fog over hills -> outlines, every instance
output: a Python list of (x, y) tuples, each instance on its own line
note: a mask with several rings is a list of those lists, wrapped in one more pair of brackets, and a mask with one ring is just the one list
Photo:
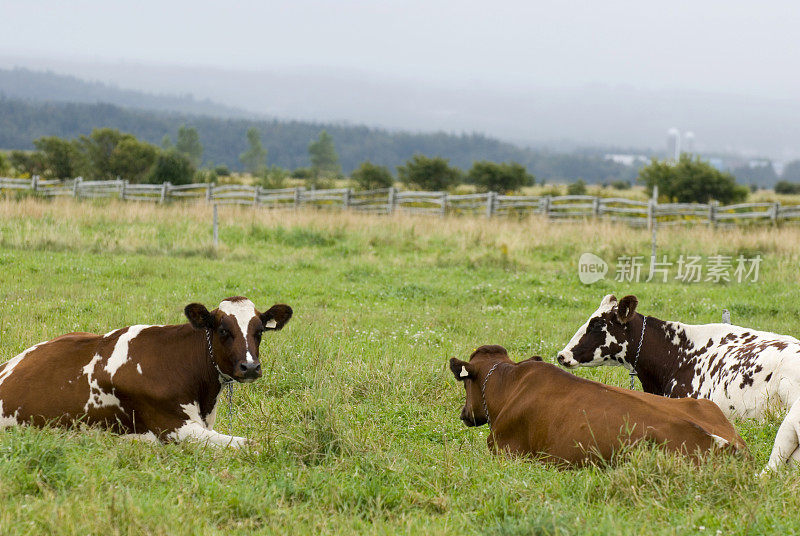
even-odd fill
[(502, 90), (476, 75), (473, 83), (453, 88), (351, 70), (323, 68), (278, 68), (267, 71), (228, 70), (205, 67), (154, 65), (126, 62), (113, 63), (42, 60), (0, 57), (0, 67), (19, 65), (71, 74), (86, 79), (157, 94), (182, 95), (180, 111), (235, 117), (250, 114), (262, 117), (359, 124), (412, 131), (478, 132), (522, 145), (570, 151), (583, 147), (627, 147), (646, 152), (662, 152), (668, 127), (696, 132), (696, 150), (705, 153), (737, 153), (751, 157), (764, 156), (777, 159), (800, 158), (800, 98), (771, 99), (737, 94), (734, 87), (729, 94), (671, 89), (657, 90), (597, 85), (559, 88), (548, 87), (545, 80), (540, 86)]

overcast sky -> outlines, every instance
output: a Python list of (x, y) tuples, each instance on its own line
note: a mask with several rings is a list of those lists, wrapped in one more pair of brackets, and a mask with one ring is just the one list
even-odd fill
[(701, 0), (664, 2), (608, 0), (573, 1), (487, 0), (362, 1), (352, 0), (229, 1), (143, 0), (133, 2), (78, 0), (0, 0), (3, 30), (0, 34), (1, 55), (191, 65), (260, 70), (313, 67), (341, 68), (415, 80), (431, 85), (457, 88), (465, 85), (524, 91), (527, 86), (560, 87), (599, 83), (657, 89), (676, 88), (793, 98), (800, 94), (800, 4), (794, 0), (781, 1)]

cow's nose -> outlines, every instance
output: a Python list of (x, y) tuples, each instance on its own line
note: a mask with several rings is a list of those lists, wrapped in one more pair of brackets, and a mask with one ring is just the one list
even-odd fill
[(240, 363), (239, 368), (241, 373), (243, 377), (248, 378), (258, 378), (261, 374), (261, 363), (253, 361), (255, 362), (244, 362)]
[(562, 366), (566, 366), (566, 359), (562, 352), (557, 355), (557, 362)]

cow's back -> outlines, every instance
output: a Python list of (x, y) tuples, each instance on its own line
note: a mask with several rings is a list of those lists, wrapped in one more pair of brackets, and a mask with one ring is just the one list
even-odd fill
[[(540, 364), (537, 369), (523, 372), (513, 388), (506, 393), (507, 401), (494, 426), (496, 447), (521, 454), (542, 455), (546, 458), (573, 464), (599, 459), (608, 459), (624, 444), (632, 444), (643, 440), (665, 444), (671, 450), (692, 454), (698, 449), (705, 451), (728, 442), (744, 448), (744, 443), (714, 402), (689, 399), (673, 399), (609, 386), (574, 376), (547, 364)], [(715, 440), (714, 435), (725, 441)]]
[[(85, 369), (99, 352), (103, 336), (90, 333), (70, 333), (32, 347), (0, 366), (0, 400), (2, 404), (2, 416), (8, 419), (39, 425), (58, 420), (70, 421), (87, 413), (93, 407), (89, 404), (91, 388), (90, 381)], [(92, 419), (100, 417), (95, 411)], [(113, 412), (106, 412), (113, 419)]]

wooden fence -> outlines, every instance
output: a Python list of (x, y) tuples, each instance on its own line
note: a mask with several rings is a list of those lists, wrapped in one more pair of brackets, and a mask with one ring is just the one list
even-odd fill
[(522, 196), (500, 195), (494, 192), (460, 195), (438, 192), (401, 191), (394, 188), (360, 191), (348, 189), (307, 190), (303, 188), (267, 189), (260, 187), (237, 185), (193, 184), (176, 186), (166, 183), (160, 185), (131, 184), (123, 180), (101, 181), (68, 180), (16, 179), (0, 178), (0, 193), (11, 191), (31, 191), (42, 197), (70, 196), (77, 199), (115, 198), (127, 201), (162, 203), (188, 200), (223, 205), (244, 205), (275, 209), (313, 208), (347, 210), (385, 214), (396, 212), (439, 215), (472, 215), (518, 217), (537, 214), (556, 220), (595, 219), (622, 222), (637, 226), (696, 224), (700, 223), (725, 226), (747, 223), (767, 223), (800, 222), (800, 205), (782, 205), (778, 203), (744, 203), (731, 205), (686, 203), (660, 203), (619, 198), (607, 198), (581, 195), (559, 196)]

